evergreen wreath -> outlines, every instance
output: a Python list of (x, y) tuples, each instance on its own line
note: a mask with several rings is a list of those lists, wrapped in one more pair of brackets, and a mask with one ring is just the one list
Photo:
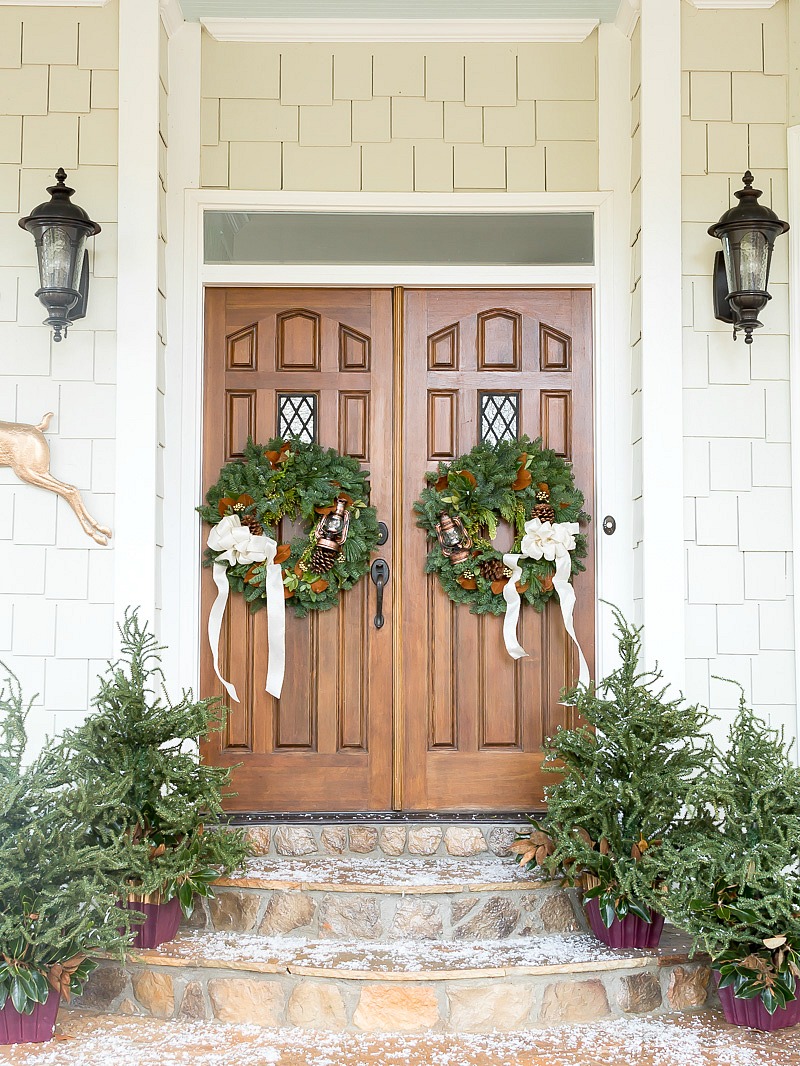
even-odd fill
[[(376, 548), (379, 536), (376, 509), (368, 505), (369, 492), (368, 471), (363, 471), (356, 460), (313, 443), (275, 437), (262, 446), (248, 439), (243, 458), (229, 463), (221, 469), (219, 480), (206, 493), (207, 504), (197, 509), (205, 521), (214, 526), (226, 515), (237, 514), (242, 524), (258, 535), (265, 533), (276, 538), (280, 520), (303, 524), (303, 533), (287, 543), (279, 543), (275, 561), (282, 566), (285, 600), (291, 600), (296, 617), (304, 617), (312, 610), (324, 611), (336, 606), (340, 590), (347, 590), (368, 573), (370, 553)], [(345, 501), (349, 518), (348, 536), (336, 557), (327, 560), (317, 551), (315, 531), (320, 518), (334, 510), (338, 498)], [(265, 563), (253, 565), (243, 564), (228, 567), (227, 577), (233, 591), (241, 593), (254, 612), (266, 604)], [(204, 565), (212, 566), (218, 554), (207, 548)]]
[[(414, 506), (419, 518), (417, 524), (425, 530), (431, 542), (425, 572), (436, 573), (446, 594), (456, 603), (469, 605), (472, 614), (504, 615), (507, 606), (502, 593), (511, 572), (503, 563), (503, 553), (493, 544), (501, 518), (511, 525), (515, 539), (508, 553), (518, 553), (526, 522), (534, 518), (554, 523), (591, 521), (583, 509), (584, 495), (575, 487), (572, 469), (554, 450), (542, 448), (542, 441), (524, 436), (492, 445), (482, 443), (460, 457), (425, 474), (426, 486)], [(516, 585), (522, 599), (541, 611), (554, 592), (552, 580), (556, 563), (543, 559), (520, 558), (522, 578)], [(443, 513), (460, 519), (472, 542), (470, 557), (454, 565), (443, 552), (435, 530)], [(580, 560), (587, 555), (585, 535), (576, 535), (576, 548), (571, 554), (573, 574), (585, 569)]]

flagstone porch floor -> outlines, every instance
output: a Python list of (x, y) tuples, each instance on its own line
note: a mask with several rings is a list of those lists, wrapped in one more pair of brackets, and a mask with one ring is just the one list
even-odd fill
[(198, 1066), (800, 1066), (800, 1027), (770, 1035), (728, 1026), (716, 1010), (698, 1014), (647, 1019), (621, 1019), (512, 1034), (490, 1034), (460, 1037), (438, 1034), (419, 1036), (376, 1036), (262, 1029), (254, 1027), (109, 1016), (62, 1015), (53, 1043), (0, 1049), (0, 1062), (16, 1066)]

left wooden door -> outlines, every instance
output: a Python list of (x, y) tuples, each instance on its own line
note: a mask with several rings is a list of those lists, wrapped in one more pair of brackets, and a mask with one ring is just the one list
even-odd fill
[[(392, 627), (373, 628), (375, 589), (367, 577), (341, 598), (338, 608), (297, 620), (289, 605), (286, 614), (286, 673), (282, 696), (278, 701), (264, 691), (267, 663), (267, 612), (250, 614), (240, 595), (229, 598), (221, 642), (221, 670), (236, 686), (242, 703), (233, 704), (226, 730), (213, 736), (203, 755), (216, 765), (234, 765), (232, 811), (325, 811), (390, 810), (392, 799)], [(388, 523), (391, 509), (392, 403), (393, 358), (391, 290), (208, 289), (206, 298), (203, 481), (206, 486), (216, 481), (221, 465), (241, 455), (248, 436), (261, 443), (278, 434), (297, 434), (352, 456), (371, 471), (371, 502)], [(223, 693), (213, 671), (210, 650), (204, 640), (201, 664), (201, 687), (204, 694)], [(207, 618), (216, 591), (208, 569), (203, 573), (203, 618)], [(384, 613), (392, 617), (392, 581), (385, 594)], [(379, 552), (393, 569), (391, 539)], [(289, 528), (280, 531), (281, 540), (293, 535)]]

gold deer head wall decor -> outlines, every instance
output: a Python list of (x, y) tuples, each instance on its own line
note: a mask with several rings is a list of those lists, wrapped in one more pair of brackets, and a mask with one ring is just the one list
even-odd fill
[(0, 421), (0, 466), (10, 467), (14, 474), (23, 482), (49, 490), (64, 498), (75, 513), (85, 533), (100, 545), (106, 545), (112, 534), (110, 529), (101, 525), (88, 514), (79, 490), (74, 486), (59, 481), (49, 472), (50, 456), (49, 446), (44, 434), (53, 416), (51, 412), (45, 414), (38, 425)]

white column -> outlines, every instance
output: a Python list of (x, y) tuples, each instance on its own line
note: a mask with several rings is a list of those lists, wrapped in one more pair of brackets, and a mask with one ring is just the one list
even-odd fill
[(685, 676), (685, 555), (683, 536), (682, 295), (681, 220), (681, 0), (642, 0), (641, 27), (642, 71), (641, 96), (642, 196), (642, 312), (643, 610), (645, 649), (649, 665), (658, 660), (669, 683), (682, 688)]
[[(599, 213), (598, 251), (601, 280), (597, 294), (597, 332), (595, 362), (597, 499), (593, 524), (597, 550), (597, 598), (615, 603), (628, 618), (633, 618), (633, 545), (632, 464), (629, 429), (631, 420), (630, 290), (630, 171), (631, 165), (630, 106), (630, 72), (631, 50), (629, 37), (613, 24), (601, 24), (598, 35), (599, 189), (609, 194)], [(597, 674), (602, 677), (615, 667), (618, 657), (610, 608), (598, 602), (597, 637)], [(610, 536), (601, 531), (604, 516), (614, 517), (617, 530)]]
[(119, 111), (117, 378), (117, 446), (115, 516), (115, 614), (118, 622), (127, 606), (140, 606), (142, 619), (154, 623), (157, 601), (157, 344), (158, 226), (159, 0), (120, 0)]
[[(170, 687), (199, 686), (199, 644), (201, 629), (199, 613), (200, 558), (199, 519), (194, 509), (201, 500), (201, 442), (202, 332), (186, 329), (185, 310), (187, 287), (196, 286), (200, 262), (185, 262), (186, 191), (199, 187), (201, 68), (201, 29), (198, 23), (184, 23), (169, 39), (170, 87), (168, 121), (167, 196), (167, 241), (166, 262), (167, 286), (166, 419), (163, 579), (162, 637), (168, 649), (163, 660)], [(195, 373), (184, 373), (188, 365)]]

